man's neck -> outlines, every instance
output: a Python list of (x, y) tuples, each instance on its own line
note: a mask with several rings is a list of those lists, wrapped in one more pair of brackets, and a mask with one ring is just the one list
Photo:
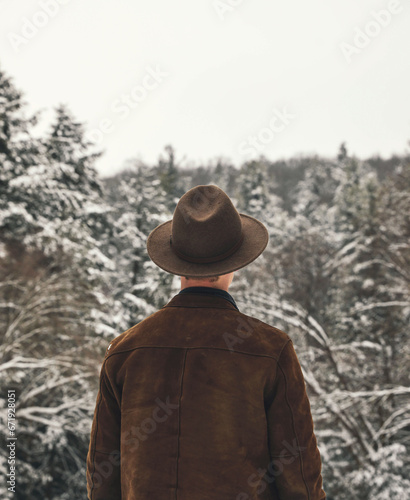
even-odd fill
[(210, 281), (205, 278), (192, 279), (194, 278), (187, 279), (187, 278), (181, 275), (181, 291), (185, 288), (192, 287), (197, 287), (201, 286), (206, 287), (218, 289), (228, 292), (229, 287), (233, 279), (233, 272), (228, 274), (222, 275), (215, 281)]

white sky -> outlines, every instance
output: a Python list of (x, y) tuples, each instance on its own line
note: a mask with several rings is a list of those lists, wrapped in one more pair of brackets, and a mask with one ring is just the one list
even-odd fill
[[(24, 93), (32, 111), (45, 108), (44, 123), (48, 123), (53, 107), (65, 102), (77, 118), (94, 131), (102, 120), (110, 123), (107, 133), (99, 133), (100, 146), (106, 152), (96, 165), (103, 176), (122, 169), (125, 159), (136, 157), (148, 163), (155, 163), (166, 144), (173, 144), (178, 160), (205, 163), (221, 155), (237, 165), (262, 153), (271, 160), (302, 154), (316, 153), (334, 157), (341, 142), (346, 140), (349, 152), (364, 158), (377, 153), (385, 156), (406, 151), (410, 137), (410, 4), (404, 0), (295, 0), (286, 2), (275, 0), (138, 0), (0, 0), (1, 66)], [(371, 30), (367, 45), (360, 49), (353, 47), (357, 29)], [(349, 63), (341, 47), (343, 42), (355, 50)], [(293, 116), (284, 122), (275, 119), (275, 110)], [(157, 85), (146, 68), (161, 70)], [(374, 13), (383, 10), (394, 12), (375, 21)], [(258, 146), (251, 146), (248, 137), (257, 137)], [(134, 90), (130, 105), (122, 100)]]

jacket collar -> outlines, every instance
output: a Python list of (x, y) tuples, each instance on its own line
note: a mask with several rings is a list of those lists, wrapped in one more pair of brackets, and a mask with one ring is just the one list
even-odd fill
[(233, 298), (227, 291), (220, 289), (211, 287), (201, 286), (194, 286), (185, 288), (179, 292), (179, 294), (190, 293), (198, 293), (208, 295), (215, 295), (224, 298), (234, 305), (237, 310), (239, 310)]
[(226, 292), (232, 299), (232, 303), (228, 297), (221, 294), (217, 294), (207, 291), (209, 290), (194, 291), (186, 289), (183, 293), (179, 293), (172, 298), (163, 308), (170, 307), (208, 308), (216, 308), (229, 309), (239, 311), (231, 296)]

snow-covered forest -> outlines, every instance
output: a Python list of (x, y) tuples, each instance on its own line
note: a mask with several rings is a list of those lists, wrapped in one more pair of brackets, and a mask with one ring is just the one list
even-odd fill
[(169, 301), (179, 289), (179, 279), (160, 270), (148, 258), (145, 245), (148, 233), (160, 223), (170, 219), (180, 195), (195, 185), (213, 183), (225, 190), (241, 212), (257, 217), (269, 228), (270, 242), (262, 257), (248, 267), (237, 272), (230, 290), (240, 310), (286, 331), (294, 341), (307, 384), (323, 466), (324, 486), (329, 500), (401, 500), (410, 499), (410, 332), (410, 153), (385, 159), (377, 157), (362, 160), (350, 155), (344, 143), (333, 159), (314, 156), (275, 161), (264, 158), (237, 166), (222, 158), (197, 167), (181, 161), (173, 147), (167, 145), (154, 166), (130, 159), (121, 172), (110, 178), (100, 178), (94, 165), (100, 154), (86, 140), (86, 128), (62, 105), (56, 108), (53, 125), (40, 138), (34, 131), (41, 116), (28, 116), (24, 96), (9, 75), (0, 71), (0, 338), (1, 470), (7, 470), (6, 428), (7, 389), (16, 389), (17, 481), (16, 494), (9, 492), (4, 477), (0, 485), (0, 498), (65, 500), (86, 499), (85, 463), (102, 359), (110, 340)]

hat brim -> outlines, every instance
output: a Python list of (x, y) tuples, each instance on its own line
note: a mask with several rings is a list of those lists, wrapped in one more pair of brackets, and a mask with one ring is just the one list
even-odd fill
[(253, 217), (243, 214), (239, 214), (242, 221), (243, 241), (240, 247), (230, 256), (220, 261), (212, 263), (192, 263), (182, 259), (173, 252), (170, 242), (172, 220), (166, 222), (160, 225), (149, 234), (147, 241), (147, 250), (150, 258), (160, 268), (172, 274), (181, 276), (198, 277), (198, 278), (216, 276), (230, 273), (246, 266), (259, 257), (266, 247), (269, 239), (268, 231), (262, 223)]

